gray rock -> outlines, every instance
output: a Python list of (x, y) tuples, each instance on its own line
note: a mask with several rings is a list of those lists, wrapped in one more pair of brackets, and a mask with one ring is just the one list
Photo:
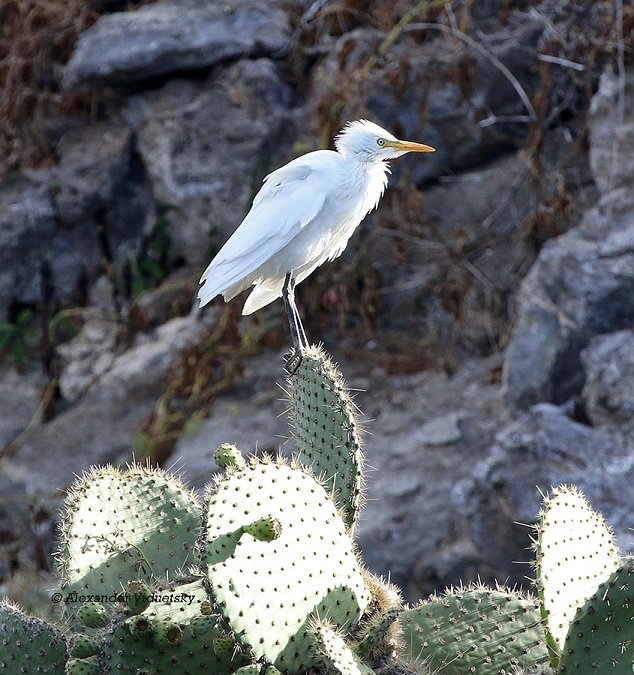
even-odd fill
[(77, 336), (68, 342), (58, 346), (56, 351), (59, 358), (59, 386), (61, 396), (69, 403), (75, 402), (113, 366), (116, 358), (116, 339), (118, 331), (117, 322), (103, 318), (98, 315), (85, 322)]
[[(402, 588), (410, 602), (423, 597), (444, 585), (477, 579), (482, 557), (461, 530), (459, 517), (451, 507), (452, 490), (455, 484), (470, 477), (475, 463), (483, 459), (505, 417), (498, 387), (487, 381), (499, 358), (468, 361), (452, 376), (431, 372), (386, 379), (385, 383), (373, 373), (370, 387), (357, 400), (369, 419), (366, 425), (367, 501), (359, 523), (358, 538), (364, 561), (372, 571), (387, 575)], [(442, 435), (432, 440), (425, 431), (437, 425), (442, 420)], [(352, 386), (357, 386), (352, 371), (354, 364), (345, 364), (343, 371)], [(442, 439), (444, 446), (434, 445)]]
[(149, 175), (156, 200), (174, 207), (168, 214), (171, 257), (199, 265), (208, 260), (212, 232), (218, 245), (235, 229), (248, 209), (250, 200), (265, 174), (279, 165), (278, 158), (288, 120), (287, 106), (291, 99), (290, 89), (282, 81), (272, 60), (261, 59), (253, 61), (244, 60), (201, 82), (173, 80), (158, 90), (145, 92), (130, 99), (126, 111), (127, 119), (138, 135), (138, 147)]
[(81, 34), (64, 75), (64, 87), (130, 84), (150, 78), (211, 66), (220, 62), (247, 56), (281, 55), (286, 46), (290, 31), (288, 14), (273, 3), (259, 3), (252, 0), (225, 0), (202, 3), (198, 0), (169, 0), (143, 7), (135, 11), (120, 12), (103, 16), (90, 28)]
[[(623, 84), (609, 71), (603, 74), (599, 91), (592, 101), (590, 123), (590, 161), (595, 180), (602, 196), (594, 208), (586, 212), (579, 227), (546, 244), (533, 268), (522, 285), (518, 301), (518, 316), (508, 348), (504, 369), (504, 386), (508, 403), (522, 410), (540, 401), (562, 402), (579, 393), (585, 381), (579, 354), (593, 336), (626, 328), (634, 321), (634, 178), (631, 150), (634, 144), (634, 110), (631, 84), (634, 74), (630, 69)], [(621, 92), (625, 103), (622, 120), (618, 111), (619, 87), (629, 84), (628, 88)]]
[(590, 159), (595, 181), (601, 192), (605, 193), (615, 188), (631, 185), (634, 174), (634, 154), (631, 150), (634, 146), (634, 73), (632, 69), (627, 70), (622, 82), (610, 66), (601, 76), (598, 90), (592, 100), (589, 123), (590, 133)]
[(45, 377), (40, 373), (30, 371), (19, 375), (9, 364), (3, 364), (0, 371), (0, 450), (17, 439), (37, 416), (43, 389), (46, 385)]
[(14, 304), (30, 305), (41, 304), (43, 300), (43, 275), (50, 273), (50, 280), (57, 298), (73, 301), (78, 295), (82, 272), (82, 261), (73, 241), (72, 234), (59, 228), (52, 199), (51, 176), (47, 171), (14, 173), (0, 182), (0, 318), (6, 317)]
[(462, 433), (459, 425), (461, 420), (461, 413), (449, 413), (449, 414), (434, 418), (423, 424), (418, 430), (418, 436), (424, 444), (431, 446), (439, 446), (448, 445), (458, 442), (462, 437)]
[(59, 219), (70, 228), (89, 278), (96, 276), (104, 258), (119, 270), (127, 263), (130, 256), (138, 254), (144, 238), (150, 234), (155, 223), (154, 201), (143, 166), (134, 150), (131, 131), (119, 122), (103, 122), (73, 131), (64, 136), (58, 148), (59, 161), (54, 170), (55, 183), (54, 198)]
[(631, 329), (596, 337), (580, 355), (586, 372), (586, 384), (581, 392), (586, 414), (594, 425), (616, 428), (634, 428), (634, 333)]
[(579, 393), (584, 383), (584, 374), (579, 354), (594, 335), (616, 331), (629, 326), (634, 320), (634, 254), (629, 237), (624, 236), (624, 228), (630, 229), (634, 223), (634, 198), (621, 190), (604, 197), (596, 208), (587, 213), (581, 226), (547, 243), (521, 286), (518, 301), (518, 316), (506, 354), (503, 377), (506, 400), (515, 408), (525, 409), (539, 401), (561, 403)]
[(622, 550), (626, 552), (634, 547), (634, 536), (631, 530), (631, 485), (634, 478), (634, 447), (632, 437), (622, 433), (590, 428), (569, 419), (560, 408), (550, 404), (539, 404), (500, 433), (488, 456), (475, 464), (472, 476), (458, 483), (452, 492), (453, 506), (463, 519), (458, 529), (465, 533), (479, 563), (479, 568), (484, 577), (502, 579), (511, 568), (510, 583), (522, 583), (524, 576), (532, 574), (527, 565), (510, 565), (514, 561), (527, 561), (532, 557), (527, 550), (530, 531), (526, 526), (536, 522), (541, 502), (540, 490), (544, 493), (561, 484), (574, 484), (583, 492), (595, 509), (601, 511), (616, 533)]
[(125, 126), (116, 124), (102, 122), (67, 133), (61, 140), (57, 150), (59, 161), (54, 171), (56, 181), (55, 200), (60, 217), (70, 225), (81, 224), (86, 220), (86, 215), (100, 210), (105, 211), (118, 191), (129, 176), (131, 157), (131, 133)]
[(120, 269), (140, 250), (143, 240), (152, 230), (155, 219), (153, 198), (140, 161), (133, 151), (130, 131), (118, 123), (103, 123), (70, 132), (58, 146), (59, 164), (50, 171), (25, 171), (12, 174), (0, 182), (0, 316), (6, 316), (12, 305), (40, 305), (44, 302), (43, 281), (45, 275), (51, 288), (46, 300), (53, 305), (79, 305), (86, 295), (86, 286), (100, 274), (104, 260)]

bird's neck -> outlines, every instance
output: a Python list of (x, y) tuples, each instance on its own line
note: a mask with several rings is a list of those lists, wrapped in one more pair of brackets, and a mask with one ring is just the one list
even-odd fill
[(376, 207), (387, 186), (387, 176), (390, 171), (389, 166), (386, 162), (348, 161), (348, 170), (346, 176), (346, 180), (350, 194), (363, 195), (363, 198), (360, 211), (363, 211), (363, 216)]

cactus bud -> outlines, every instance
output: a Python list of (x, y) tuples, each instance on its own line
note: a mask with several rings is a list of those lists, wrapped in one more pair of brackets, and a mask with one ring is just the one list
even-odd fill
[(108, 614), (106, 608), (98, 602), (88, 601), (80, 606), (77, 617), (79, 622), (83, 625), (90, 628), (97, 628), (105, 626), (108, 621)]
[(146, 610), (150, 604), (151, 592), (147, 585), (144, 582), (136, 580), (138, 581), (131, 581), (126, 588), (126, 603), (130, 613), (133, 614), (140, 614)]
[(181, 627), (177, 624), (172, 622), (158, 619), (152, 622), (152, 628), (156, 643), (166, 643), (173, 646), (178, 645), (182, 642), (183, 634)]
[(269, 517), (261, 518), (242, 528), (243, 532), (247, 533), (254, 537), (257, 541), (269, 542), (279, 538), (282, 530), (281, 523), (276, 519), (270, 516)]
[(81, 633), (74, 635), (70, 649), (70, 656), (77, 659), (85, 659), (97, 654), (99, 650), (99, 646), (96, 640), (89, 636)]
[(240, 451), (234, 444), (224, 443), (215, 451), (214, 458), (216, 464), (222, 468), (233, 467), (240, 470), (246, 468), (246, 463)]

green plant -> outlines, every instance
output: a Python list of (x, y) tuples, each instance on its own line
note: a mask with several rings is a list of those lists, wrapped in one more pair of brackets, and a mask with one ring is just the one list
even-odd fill
[(27, 347), (29, 340), (32, 336), (33, 332), (30, 325), (33, 314), (32, 310), (28, 308), (22, 308), (13, 321), (0, 321), (0, 351), (6, 351), (10, 352), (16, 365), (20, 367), (25, 365), (28, 359)]
[(175, 208), (172, 204), (158, 203), (155, 205), (156, 223), (152, 235), (144, 245), (141, 253), (137, 256), (130, 254), (128, 260), (130, 266), (131, 286), (132, 295), (136, 297), (146, 289), (154, 287), (167, 276), (169, 265), (169, 212)]
[(310, 468), (316, 476), (322, 477), (331, 492), (334, 502), (341, 512), (348, 527), (353, 529), (361, 507), (363, 490), (363, 458), (356, 408), (348, 392), (341, 374), (325, 351), (318, 347), (310, 347), (303, 355), (298, 369), (288, 381), (291, 404), (290, 416), (297, 448), (296, 457), (301, 464)]
[(556, 674), (602, 672), (631, 675), (634, 631), (633, 561), (619, 559), (608, 527), (576, 489), (560, 487), (545, 502), (534, 535), (538, 596), (479, 585), (451, 590), (404, 609), (398, 589), (362, 569), (352, 539), (362, 494), (362, 456), (355, 409), (337, 368), (322, 349), (310, 348), (288, 382), (297, 449), (291, 461), (278, 457), (244, 458), (235, 446), (223, 443), (214, 456), (221, 469), (201, 500), (167, 472), (134, 465), (124, 470), (100, 468), (77, 480), (65, 499), (58, 567), (66, 608), (64, 629), (28, 616), (9, 603), (0, 604), (0, 669), (8, 672), (125, 673), (202, 673), (254, 675), (419, 675), (435, 673), (450, 675)]

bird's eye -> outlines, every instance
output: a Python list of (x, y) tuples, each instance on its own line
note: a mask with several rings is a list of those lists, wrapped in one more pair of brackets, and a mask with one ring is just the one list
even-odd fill
[(377, 144), (382, 147), (385, 145), (385, 140), (381, 138), (380, 138), (378, 139), (377, 140)]

